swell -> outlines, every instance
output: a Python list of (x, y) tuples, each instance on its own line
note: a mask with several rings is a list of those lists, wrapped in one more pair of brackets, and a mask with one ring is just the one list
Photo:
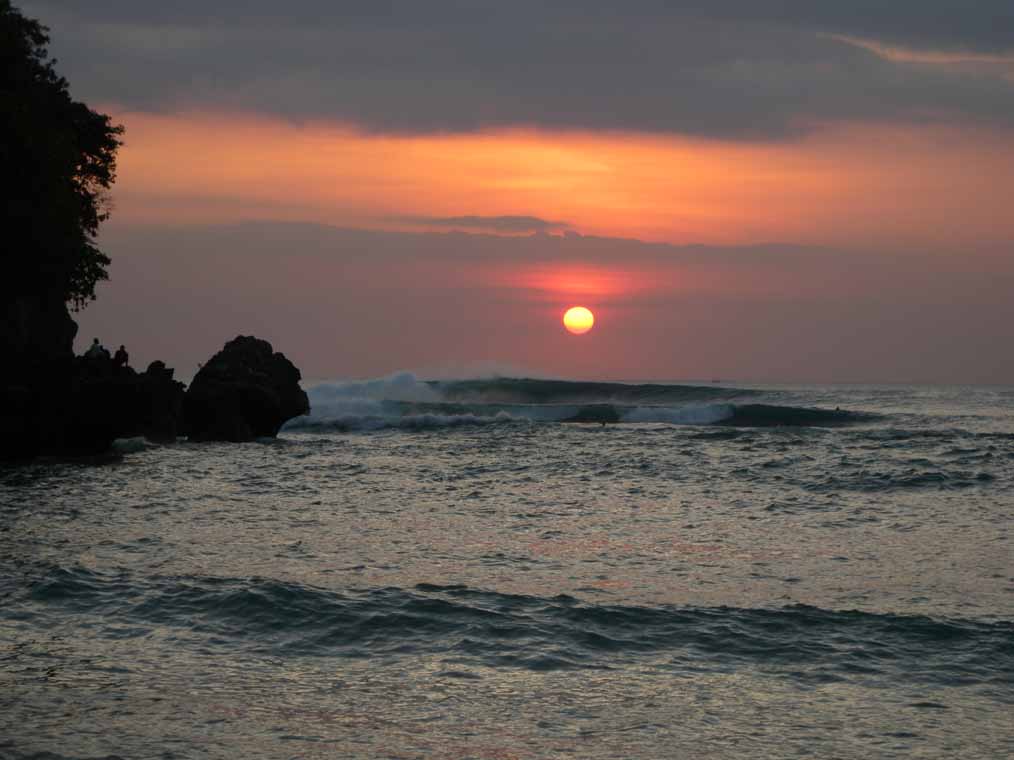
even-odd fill
[(309, 415), (289, 421), (283, 428), (289, 431), (312, 432), (332, 432), (375, 431), (387, 429), (418, 430), (465, 427), (479, 427), (527, 420), (513, 417), (504, 411), (473, 412), (469, 411), (457, 412), (450, 410), (446, 412), (429, 411), (421, 409), (407, 409), (400, 413), (378, 414), (357, 414), (341, 413), (330, 415)]
[(625, 405), (610, 403), (566, 404), (524, 404), (441, 402), (413, 402), (387, 400), (373, 404), (374, 408), (314, 408), (311, 414), (291, 421), (284, 428), (290, 431), (368, 431), (392, 428), (414, 430), (495, 425), (507, 423), (557, 422), (594, 424), (649, 423), (684, 425), (721, 425), (731, 427), (828, 427), (861, 423), (877, 419), (876, 415), (858, 412), (760, 404), (739, 405), (730, 403), (689, 404), (670, 406)]
[(759, 391), (713, 386), (614, 383), (506, 378), (419, 382), (412, 373), (403, 373), (367, 382), (323, 383), (310, 389), (311, 413), (286, 423), (287, 431), (370, 431), (390, 428), (421, 430), (501, 424), (510, 422), (627, 423), (655, 423), (689, 425), (722, 425), (739, 427), (806, 426), (831, 426), (867, 421), (875, 415), (843, 411), (739, 402), (757, 395)]
[(734, 405), (730, 416), (720, 421), (722, 425), (741, 427), (770, 427), (777, 426), (792, 427), (841, 425), (871, 421), (879, 416), (869, 413), (848, 411), (760, 404)]
[(20, 599), (10, 601), (2, 615), (20, 617), (94, 615), (114, 626), (133, 625), (138, 636), (154, 628), (182, 628), (201, 638), (202, 646), (226, 646), (274, 655), (370, 657), (429, 653), (490, 666), (549, 670), (561, 668), (610, 668), (639, 657), (663, 657), (675, 667), (723, 669), (745, 664), (809, 678), (834, 679), (881, 676), (951, 685), (980, 684), (1007, 690), (1014, 686), (1014, 623), (948, 619), (829, 610), (801, 605), (770, 609), (656, 607), (590, 604), (569, 596), (545, 597), (501, 594), (467, 587), (420, 584), (411, 589), (387, 588), (339, 592), (267, 579), (153, 578), (138, 580), (126, 575), (101, 575), (82, 568), (48, 567)]
[(663, 384), (636, 384), (515, 378), (493, 378), (451, 381), (433, 381), (428, 384), (448, 401), (512, 404), (555, 404), (612, 403), (624, 405), (639, 404), (666, 404), (723, 400), (754, 395), (757, 391), (725, 387)]

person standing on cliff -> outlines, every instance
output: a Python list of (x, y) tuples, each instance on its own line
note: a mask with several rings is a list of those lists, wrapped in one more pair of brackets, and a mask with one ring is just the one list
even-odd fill
[(129, 357), (128, 353), (125, 349), (124, 345), (121, 345), (113, 357), (114, 366), (118, 367), (128, 367)]
[(85, 354), (85, 357), (89, 359), (100, 359), (108, 356), (108, 353), (100, 343), (98, 338), (94, 338), (93, 342)]

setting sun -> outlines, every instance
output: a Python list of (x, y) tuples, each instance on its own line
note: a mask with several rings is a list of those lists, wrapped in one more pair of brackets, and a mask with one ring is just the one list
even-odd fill
[(588, 308), (577, 306), (567, 310), (563, 317), (563, 323), (566, 329), (572, 334), (579, 335), (586, 333), (591, 330), (594, 324), (594, 315)]

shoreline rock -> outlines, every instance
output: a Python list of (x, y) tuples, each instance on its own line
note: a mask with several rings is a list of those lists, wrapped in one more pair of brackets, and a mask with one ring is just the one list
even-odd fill
[(243, 335), (228, 343), (200, 371), (189, 389), (173, 377), (174, 371), (159, 360), (151, 363), (142, 373), (106, 358), (73, 355), (73, 339), (78, 329), (65, 304), (57, 297), (34, 296), (11, 299), (0, 308), (4, 320), (0, 332), (0, 350), (11, 362), (0, 378), (0, 461), (24, 461), (40, 456), (91, 456), (110, 452), (115, 439), (142, 437), (156, 443), (174, 442), (184, 434), (194, 441), (248, 441), (260, 437), (274, 437), (286, 420), (309, 412), (308, 398), (300, 386), (301, 372), (266, 341)]
[(299, 384), (301, 379), (300, 371), (282, 354), (275, 351), (269, 342), (250, 336), (239, 336), (229, 342), (200, 369), (188, 388), (184, 400), (185, 433), (191, 441), (218, 441), (243, 442), (262, 437), (275, 437), (285, 421), (309, 412), (308, 397)]

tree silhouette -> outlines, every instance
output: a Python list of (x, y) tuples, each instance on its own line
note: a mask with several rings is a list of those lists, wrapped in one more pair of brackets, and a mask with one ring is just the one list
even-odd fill
[(95, 297), (95, 284), (106, 279), (109, 260), (94, 243), (98, 228), (109, 215), (108, 191), (115, 179), (116, 159), (123, 128), (71, 98), (66, 80), (57, 74), (47, 52), (48, 29), (15, 9), (8, 0), (0, 0), (0, 250), (3, 272), (0, 276), (0, 292), (6, 298), (28, 293), (57, 292), (77, 311)]

